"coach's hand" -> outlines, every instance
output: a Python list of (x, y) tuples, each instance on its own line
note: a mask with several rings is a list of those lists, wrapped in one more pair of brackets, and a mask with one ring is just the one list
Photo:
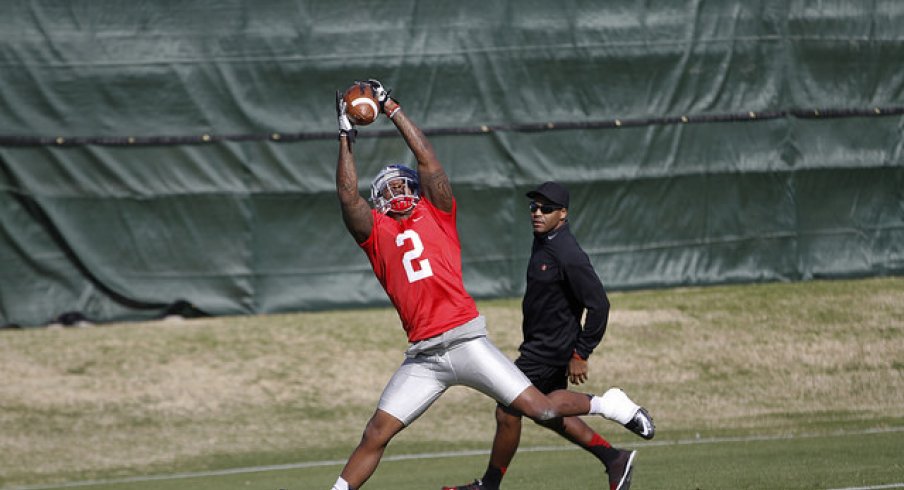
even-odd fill
[(569, 361), (568, 372), (569, 381), (573, 384), (578, 385), (588, 381), (588, 361), (574, 357)]
[(336, 107), (339, 132), (339, 137), (347, 137), (350, 142), (354, 143), (357, 131), (347, 116), (346, 107), (346, 103), (341, 92), (337, 90), (336, 95)]

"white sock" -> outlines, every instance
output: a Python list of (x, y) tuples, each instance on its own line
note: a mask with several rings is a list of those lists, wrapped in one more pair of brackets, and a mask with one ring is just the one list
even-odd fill
[(334, 485), (331, 490), (349, 490), (349, 487), (347, 482), (340, 476)]
[(640, 407), (635, 403), (619, 388), (610, 388), (601, 396), (593, 396), (591, 399), (591, 407), (590, 414), (597, 414), (620, 423), (625, 424), (631, 421), (634, 415)]

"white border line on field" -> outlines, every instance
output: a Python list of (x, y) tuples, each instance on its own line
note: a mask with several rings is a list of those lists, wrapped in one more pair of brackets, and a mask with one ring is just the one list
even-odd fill
[[(319, 461), (215, 470), (209, 471), (140, 476), (100, 480), (89, 480), (48, 485), (9, 487), (0, 487), (0, 490), (50, 490), (74, 488), (96, 485), (109, 485), (230, 475), (331, 466), (340, 466), (345, 464), (346, 460), (324, 460)], [(828, 433), (809, 433), (793, 435), (776, 435), (696, 438), (664, 441), (647, 441), (630, 444), (639, 447), (652, 447), (682, 445), (690, 445), (739, 442), (748, 442), (804, 439), (904, 432), (904, 427), (889, 427), (854, 431), (839, 431)], [(395, 455), (389, 455), (382, 458), (381, 462), (461, 457), (481, 455), (489, 455), (490, 450), (467, 450)], [(519, 448), (519, 452), (546, 452), (579, 450), (573, 445), (571, 446), (540, 446)], [(878, 490), (904, 488), (904, 482), (872, 486), (841, 488), (831, 490)]]
[(870, 486), (860, 487), (850, 487), (835, 489), (830, 490), (877, 490), (899, 488), (904, 488), (904, 482), (901, 483), (895, 483), (891, 484)]

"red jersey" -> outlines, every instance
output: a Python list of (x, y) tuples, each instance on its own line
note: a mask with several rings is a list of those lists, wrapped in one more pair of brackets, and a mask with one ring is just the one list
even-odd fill
[(454, 201), (451, 212), (446, 213), (436, 208), (427, 199), (421, 199), (407, 219), (398, 221), (372, 209), (373, 225), (370, 236), (360, 245), (367, 255), (377, 278), (397, 310), (410, 343), (435, 336), (467, 322), (478, 316), (476, 304), (464, 288), (461, 269), (461, 248), (456, 226), (457, 207)]

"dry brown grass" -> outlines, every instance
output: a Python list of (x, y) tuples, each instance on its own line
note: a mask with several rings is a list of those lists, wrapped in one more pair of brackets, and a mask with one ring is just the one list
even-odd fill
[[(405, 341), (394, 312), (386, 308), (349, 311), (143, 323), (73, 329), (42, 329), (0, 332), (0, 455), (0, 486), (57, 479), (149, 471), (198, 469), (199, 464), (226, 465), (248, 460), (262, 464), (323, 457), (344, 457), (355, 444), (385, 382), (402, 359)], [(613, 306), (607, 338), (591, 360), (591, 382), (579, 389), (596, 392), (617, 384), (653, 411), (662, 437), (702, 431), (793, 431), (839, 423), (879, 426), (904, 420), (904, 278), (638, 292), (611, 294)], [(454, 387), (419, 421), (397, 438), (397, 447), (486, 447), (493, 432), (492, 401), (468, 390)], [(520, 306), (518, 301), (481, 302), (494, 342), (514, 358), (520, 338)], [(549, 432), (531, 428), (525, 432), (525, 445), (558, 442)], [(602, 420), (593, 423), (605, 434), (619, 440), (626, 431)]]

